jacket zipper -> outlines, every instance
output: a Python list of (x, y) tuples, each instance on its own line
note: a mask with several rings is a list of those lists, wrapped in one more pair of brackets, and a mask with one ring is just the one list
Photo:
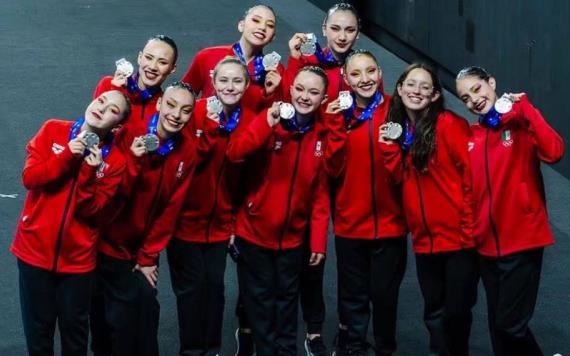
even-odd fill
[(495, 223), (494, 222), (492, 214), (492, 194), (490, 176), (489, 172), (488, 153), (488, 142), (489, 138), (490, 130), (491, 129), (487, 128), (485, 146), (485, 173), (486, 177), (487, 189), (489, 197), (489, 204), (488, 215), (491, 228), (495, 241), (496, 245), (497, 255), (499, 257), (501, 256), (500, 249), (499, 238)]
[(422, 217), (422, 221), (425, 229), (429, 237), (430, 241), (430, 254), (433, 253), (433, 244), (434, 246), (433, 236), (431, 231), (428, 226), (424, 208), (424, 205), (422, 192), (417, 171), (416, 172), (414, 168), (414, 175), (416, 180), (416, 184), (418, 192), (420, 207), (420, 209)]
[(279, 241), (279, 250), (282, 250), (282, 244), (284, 236), (289, 220), (289, 216), (291, 207), (291, 203), (293, 191), (293, 187), (296, 177), (298, 169), (298, 163), (301, 150), (302, 142), (303, 142), (304, 134), (298, 142), (298, 144), (295, 161), (289, 189), (288, 197), (287, 206), (284, 223), (280, 236)]
[(72, 197), (73, 197), (78, 177), (79, 173), (79, 169), (74, 173), (71, 188), (69, 192), (63, 214), (58, 233), (58, 237), (55, 248), (54, 259), (52, 270), (53, 272), (57, 272), (57, 266), (63, 237), (64, 229)]
[(375, 187), (374, 152), (374, 140), (373, 119), (368, 120), (369, 125), (369, 137), (370, 143), (369, 147), (370, 155), (370, 160), (371, 182), (372, 200), (372, 204), (374, 224), (374, 239), (378, 238), (378, 227), (377, 214), (376, 191)]
[(217, 206), (218, 196), (218, 192), (221, 178), (226, 166), (226, 158), (224, 154), (223, 162), (218, 172), (215, 184), (214, 203), (211, 211), (209, 215), (206, 232), (206, 243), (209, 243), (210, 240), (211, 228), (215, 214)]
[(164, 170), (164, 166), (165, 162), (163, 161), (161, 165), (159, 179), (155, 193), (147, 216), (145, 229), (144, 230), (144, 237), (148, 234), (150, 227), (153, 223), (152, 219), (151, 219), (156, 209), (156, 204), (157, 206), (159, 194), (162, 183)]
[(144, 120), (145, 109), (146, 107), (146, 102), (143, 102), (142, 105), (142, 107), (140, 119), (141, 121)]

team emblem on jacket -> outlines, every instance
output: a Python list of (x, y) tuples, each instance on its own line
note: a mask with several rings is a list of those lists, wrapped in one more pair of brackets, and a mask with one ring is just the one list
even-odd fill
[(177, 168), (176, 175), (177, 178), (181, 178), (183, 174), (184, 161), (180, 161)]
[(201, 138), (201, 136), (203, 132), (204, 131), (200, 129), (196, 129), (195, 134), (195, 136), (199, 138), (200, 136)]
[(503, 146), (508, 147), (510, 147), (513, 143), (513, 141), (510, 130), (505, 130), (501, 133), (501, 137)]
[(100, 179), (104, 177), (104, 173), (105, 171), (109, 166), (107, 163), (103, 162), (99, 165), (99, 166), (96, 172), (96, 176), (99, 180)]
[(273, 147), (274, 150), (277, 151), (281, 149), (283, 144), (283, 142), (281, 141), (275, 141)]
[(471, 141), (469, 142), (468, 143), (468, 152), (472, 151), (475, 145), (475, 143)]
[(61, 154), (64, 151), (65, 147), (59, 144), (54, 142), (52, 145), (52, 151), (57, 155)]
[(316, 142), (315, 151), (314, 153), (315, 157), (321, 157), (323, 154), (322, 147), (322, 143), (320, 140)]

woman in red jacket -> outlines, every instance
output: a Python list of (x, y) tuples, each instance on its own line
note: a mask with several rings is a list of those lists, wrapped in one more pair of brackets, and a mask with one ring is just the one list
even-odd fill
[(202, 98), (214, 95), (215, 91), (211, 78), (212, 72), (219, 61), (228, 56), (234, 56), (247, 66), (251, 83), (243, 99), (243, 105), (253, 111), (258, 112), (271, 105), (272, 102), (281, 98), (281, 92), (280, 85), (283, 68), (278, 61), (267, 67), (264, 58), (263, 49), (274, 39), (276, 31), (276, 16), (274, 11), (269, 5), (254, 5), (246, 11), (243, 19), (238, 22), (238, 30), (241, 34), (240, 40), (231, 45), (220, 46), (206, 48), (199, 51), (181, 79), (190, 84), (197, 94), (201, 93)]
[(367, 346), (366, 338), (370, 313), (369, 306), (372, 302), (373, 331), (378, 355), (391, 355), (396, 349), (395, 337), (399, 288), (404, 274), (406, 263), (406, 238), (407, 230), (402, 205), (400, 187), (384, 166), (379, 150), (379, 128), (385, 122), (391, 98), (380, 91), (381, 71), (374, 56), (368, 51), (359, 50), (353, 52), (347, 57), (344, 68), (345, 79), (353, 91), (352, 105), (343, 112), (344, 105), (339, 98), (328, 104), (326, 121), (329, 131), (325, 162), (329, 173), (335, 181), (334, 223), (339, 295), (339, 317), (349, 332), (339, 334), (337, 353), (364, 353)]
[(360, 20), (357, 12), (353, 5), (346, 3), (337, 3), (328, 10), (322, 25), (322, 33), (326, 40), (326, 47), (322, 48), (318, 43), (315, 43), (315, 53), (305, 52), (304, 45), (309, 40), (306, 33), (295, 33), (289, 42), (290, 53), (285, 76), (286, 85), (292, 81), (299, 69), (306, 65), (311, 64), (321, 66), (326, 72), (329, 82), (327, 93), (329, 98), (337, 98), (339, 91), (351, 89), (345, 82), (342, 77), (342, 67), (347, 56), (351, 51), (358, 37), (360, 29)]
[(168, 77), (175, 72), (178, 53), (177, 45), (172, 38), (164, 35), (155, 35), (149, 39), (142, 50), (138, 53), (137, 62), (138, 68), (132, 73), (124, 73), (129, 70), (119, 66), (113, 76), (105, 76), (98, 83), (93, 94), (95, 98), (105, 91), (114, 90), (119, 90), (125, 94), (129, 98), (132, 108), (129, 122), (136, 122), (143, 121), (145, 125), (149, 119), (155, 112), (157, 100), (161, 97), (163, 92), (161, 86)]
[[(257, 355), (264, 356), (296, 354), (296, 342), (299, 274), (304, 263), (319, 265), (324, 258), (329, 218), (329, 205), (326, 174), (323, 165), (324, 142), (323, 131), (316, 125), (319, 107), (325, 100), (327, 81), (324, 71), (318, 67), (305, 67), (298, 74), (291, 88), (292, 108), (289, 104), (275, 103), (271, 108), (257, 116), (245, 131), (230, 142), (227, 153), (229, 160), (246, 163), (243, 203), (239, 206), (237, 214), (235, 246), (240, 253), (238, 264), (238, 276), (246, 313), (251, 325)], [(302, 247), (304, 231), (310, 225), (311, 234), (310, 240), (312, 253), (309, 260), (304, 260)], [(286, 106), (293, 110), (286, 112)]]
[[(192, 116), (195, 100), (191, 88), (185, 83), (178, 82), (170, 85), (157, 103), (157, 111), (146, 126), (130, 125), (123, 128), (117, 138), (118, 143), (127, 154), (128, 171), (127, 182), (113, 199), (113, 204), (105, 212), (105, 225), (98, 243), (97, 272), (97, 283), (102, 289), (104, 300), (104, 312), (92, 310), (93, 350), (95, 354), (107, 354), (131, 356), (158, 355), (157, 335), (159, 316), (159, 306), (156, 297), (156, 285), (158, 278), (158, 261), (160, 252), (166, 247), (174, 229), (179, 212), (184, 201), (194, 167), (200, 156), (207, 153), (208, 143), (206, 134), (203, 141), (197, 142), (183, 131)], [(211, 120), (210, 130), (217, 124)]]
[[(129, 100), (117, 90), (102, 94), (91, 102), (82, 118), (75, 122), (56, 119), (48, 120), (27, 146), (28, 153), (22, 176), (24, 186), (29, 190), (17, 228), (11, 250), (18, 259), (20, 290), (20, 304), (29, 355), (53, 355), (53, 338), (56, 320), (60, 328), (62, 355), (87, 355), (88, 315), (96, 258), (95, 244), (99, 231), (93, 218), (100, 212), (117, 190), (122, 181), (126, 166), (124, 156), (113, 144), (111, 130), (129, 116)], [(100, 137), (100, 145), (92, 140)]]
[[(337, 3), (328, 10), (322, 25), (322, 33), (326, 40), (326, 47), (315, 44), (315, 53), (311, 55), (306, 52), (302, 54), (301, 49), (308, 38), (306, 33), (297, 33), (290, 39), (289, 44), (290, 53), (282, 87), (288, 87), (296, 75), (299, 69), (308, 64), (317, 65), (324, 69), (329, 82), (327, 96), (330, 100), (338, 97), (340, 91), (351, 90), (342, 77), (342, 68), (346, 57), (351, 51), (358, 37), (360, 28), (360, 21), (356, 9), (349, 3)], [(327, 355), (327, 351), (322, 338), (322, 328), (326, 313), (323, 293), (324, 263), (314, 267), (305, 264), (301, 274), (301, 287), (300, 298), (303, 317), (306, 324), (306, 337), (304, 345), (307, 353), (317, 356)], [(304, 244), (306, 254), (310, 254), (309, 243)], [(344, 335), (339, 337), (344, 340)], [(284, 93), (285, 98), (288, 93)]]
[(564, 143), (561, 137), (546, 121), (538, 110), (531, 104), (526, 95), (504, 95), (499, 98), (496, 94), (496, 81), (482, 67), (469, 67), (460, 71), (455, 81), (458, 95), (470, 111), (479, 116), (479, 122), (472, 126), (473, 137), (469, 145), (472, 163), (474, 198), (477, 213), (474, 235), (479, 244), (481, 275), (486, 289), (489, 326), (495, 355), (543, 355), (528, 325), (534, 310), (537, 296), (544, 247), (555, 243), (548, 222), (543, 181), (540, 166), (541, 162), (556, 163), (564, 154)]
[[(175, 232), (167, 250), (172, 285), (177, 301), (181, 354), (196, 353), (214, 355), (220, 352), (222, 340), (222, 331), (224, 304), (224, 276), (226, 264), (226, 252), (229, 239), (234, 234), (235, 210), (235, 201), (240, 188), (241, 165), (229, 162), (225, 155), (227, 147), (234, 137), (248, 128), (254, 113), (243, 106), (241, 100), (249, 85), (249, 75), (246, 67), (236, 57), (226, 57), (215, 66), (212, 79), (215, 90), (215, 96), (198, 100), (188, 132), (197, 139), (203, 139), (206, 134), (214, 144), (210, 152), (196, 169), (177, 223)], [(211, 116), (219, 122), (219, 127), (209, 134), (205, 128)], [(219, 102), (217, 109), (211, 104), (214, 98)]]
[[(430, 334), (430, 352), (439, 355), (469, 355), (469, 337), (472, 320), (471, 309), (476, 302), (478, 279), (476, 244), (472, 236), (473, 222), (472, 180), (468, 146), (470, 135), (469, 125), (466, 120), (445, 109), (441, 85), (434, 71), (423, 64), (416, 63), (407, 67), (397, 81), (388, 116), (388, 123), (381, 126), (380, 141), (386, 165), (396, 179), (402, 182), (404, 209), (408, 226), (411, 232), (416, 259), (417, 274), (424, 301), (424, 322)], [(399, 137), (392, 136), (395, 123), (404, 130)]]

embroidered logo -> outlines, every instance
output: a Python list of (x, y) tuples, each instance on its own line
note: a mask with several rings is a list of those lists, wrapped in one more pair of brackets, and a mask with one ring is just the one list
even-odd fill
[(281, 149), (283, 144), (283, 142), (281, 141), (275, 141), (274, 144), (273, 149), (276, 151)]
[(475, 145), (475, 143), (471, 141), (469, 142), (468, 143), (468, 152), (472, 151)]
[(195, 136), (199, 138), (199, 136), (200, 138), (203, 132), (203, 130), (199, 129), (198, 128), (195, 132)]
[(315, 157), (321, 157), (323, 154), (322, 147), (322, 143), (320, 140), (316, 142), (315, 151), (314, 153)]
[(501, 133), (501, 137), (503, 146), (508, 147), (510, 147), (513, 143), (513, 141), (510, 130), (505, 130)]
[(181, 178), (183, 174), (184, 161), (180, 161), (178, 165), (178, 167), (176, 172), (176, 176), (177, 178)]
[(99, 180), (100, 179), (104, 177), (104, 173), (105, 171), (109, 166), (107, 163), (103, 162), (99, 165), (99, 166), (96, 172), (96, 176)]
[(65, 149), (65, 147), (57, 143), (53, 143), (52, 146), (52, 151), (57, 155), (61, 154)]

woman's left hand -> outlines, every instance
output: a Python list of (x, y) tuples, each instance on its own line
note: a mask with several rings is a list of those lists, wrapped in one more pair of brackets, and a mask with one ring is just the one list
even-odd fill
[(279, 86), (281, 82), (281, 75), (276, 71), (269, 71), (266, 73), (264, 87), (265, 85), (265, 92), (267, 96), (272, 95)]
[(309, 265), (312, 266), (318, 266), (325, 258), (325, 254), (321, 253), (316, 253), (312, 252), (309, 261)]

